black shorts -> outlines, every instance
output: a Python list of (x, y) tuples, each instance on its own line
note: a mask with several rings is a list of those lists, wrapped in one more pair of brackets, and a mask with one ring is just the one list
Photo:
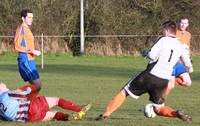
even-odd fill
[(150, 97), (149, 100), (156, 104), (160, 104), (164, 103), (165, 97), (164, 98), (164, 93), (167, 87), (168, 83), (169, 80), (160, 78), (153, 75), (147, 70), (145, 70), (135, 77), (128, 81), (126, 85), (124, 87), (125, 91), (131, 96), (137, 99), (141, 95), (145, 93), (148, 93)]

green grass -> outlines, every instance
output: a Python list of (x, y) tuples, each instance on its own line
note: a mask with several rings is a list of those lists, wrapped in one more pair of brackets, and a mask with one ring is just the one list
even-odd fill
[[(188, 124), (178, 119), (176, 119), (156, 116), (158, 117), (151, 119), (145, 118), (143, 114), (140, 110), (148, 102), (148, 96), (144, 95), (138, 100), (128, 98), (122, 106), (115, 112), (114, 112), (109, 120), (100, 122), (94, 121), (94, 118), (103, 112), (109, 100), (116, 94), (132, 75), (134, 75), (145, 68), (147, 60), (140, 57), (111, 57), (89, 56), (73, 57), (70, 55), (59, 54), (55, 55), (45, 55), (44, 63), (44, 68), (42, 71), (39, 57), (37, 60), (38, 67), (43, 85), (40, 95), (53, 96), (59, 96), (71, 100), (79, 105), (84, 105), (91, 102), (93, 105), (91, 111), (89, 111), (85, 119), (81, 121), (61, 122), (50, 122), (28, 123), (24, 124), (20, 123), (6, 122), (0, 121), (1, 126), (7, 125), (5, 126), (17, 125), (21, 126), (26, 125), (48, 125), (48, 126), (52, 125), (85, 126), (152, 126), (184, 126), (188, 125), (193, 126), (199, 126), (200, 124), (199, 118), (200, 112), (199, 106), (200, 106), (200, 70), (200, 57), (193, 57), (194, 65), (194, 70), (197, 70), (192, 75), (193, 84), (191, 88), (180, 87), (176, 87), (166, 100), (165, 104), (177, 109), (182, 109), (192, 115), (193, 119), (193, 123)], [(5, 54), (0, 56), (0, 81), (7, 83), (9, 88), (15, 88), (23, 85), (24, 83), (19, 75), (17, 67), (16, 54)], [(64, 112), (72, 113), (72, 112), (64, 110)], [(60, 110), (62, 109), (56, 108), (54, 108)]]

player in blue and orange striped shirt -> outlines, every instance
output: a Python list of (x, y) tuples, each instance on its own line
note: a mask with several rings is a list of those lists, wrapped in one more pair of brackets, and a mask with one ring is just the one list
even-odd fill
[(33, 18), (33, 14), (30, 10), (26, 9), (27, 10), (22, 10), (21, 13), (22, 24), (17, 28), (14, 41), (15, 49), (18, 53), (18, 66), (20, 74), (24, 81), (29, 81), (30, 84), (34, 84), (36, 86), (38, 91), (41, 89), (41, 83), (39, 74), (37, 70), (35, 61), (34, 60), (35, 56), (37, 56), (41, 54), (41, 52), (37, 50), (35, 50), (34, 41), (34, 37), (30, 29), (31, 24), (32, 26)]
[[(193, 72), (193, 68), (189, 69), (188, 68), (184, 66), (184, 64), (179, 61), (180, 62), (177, 62), (173, 69), (173, 71), (171, 79), (169, 84), (168, 85), (168, 89), (166, 94), (169, 94), (174, 87), (176, 85), (174, 85), (175, 83), (179, 85), (188, 87), (192, 85), (192, 81), (190, 75), (188, 74)], [(191, 35), (187, 30), (187, 29), (189, 25), (189, 19), (186, 17), (181, 17), (179, 21), (178, 28), (176, 32), (176, 37), (182, 44), (185, 50), (185, 53), (189, 56), (191, 55), (190, 48), (190, 44), (192, 39)]]
[(191, 52), (190, 51), (190, 45), (192, 38), (191, 34), (189, 34), (191, 33), (187, 31), (187, 27), (189, 26), (189, 22), (188, 18), (184, 17), (183, 16), (180, 20), (178, 30), (177, 28), (176, 36), (184, 46), (190, 56)]
[[(191, 35), (187, 30), (187, 29), (189, 25), (189, 19), (186, 17), (181, 17), (181, 19), (180, 19), (178, 28), (176, 34), (177, 39), (181, 42), (187, 54), (188, 55), (190, 56), (191, 55), (190, 48), (190, 44), (192, 39)], [(192, 82), (190, 76), (188, 72), (193, 72), (193, 69), (192, 71), (188, 71), (188, 70), (183, 64), (178, 62), (175, 66), (174, 68), (175, 68), (173, 75), (176, 77), (177, 77), (176, 82), (177, 84), (185, 86), (191, 86)]]

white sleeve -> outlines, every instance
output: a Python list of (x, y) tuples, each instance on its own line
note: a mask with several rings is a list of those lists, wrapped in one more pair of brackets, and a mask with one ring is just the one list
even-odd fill
[(162, 48), (162, 42), (163, 44), (162, 40), (164, 40), (162, 38), (153, 46), (148, 54), (148, 58), (154, 62), (158, 60), (160, 51)]
[(185, 65), (186, 66), (189, 68), (193, 66), (192, 65), (190, 57), (187, 51), (188, 50), (184, 50), (186, 49), (182, 46), (182, 53), (181, 58)]

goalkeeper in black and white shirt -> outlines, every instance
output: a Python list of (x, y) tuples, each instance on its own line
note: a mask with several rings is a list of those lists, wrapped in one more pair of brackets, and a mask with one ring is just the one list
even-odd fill
[(169, 117), (176, 117), (184, 121), (191, 121), (192, 118), (188, 115), (186, 114), (182, 111), (178, 111), (169, 107), (164, 105), (165, 99), (165, 90), (167, 89), (168, 83), (172, 74), (173, 68), (174, 66), (181, 57), (188, 68), (189, 70), (192, 69), (192, 64), (188, 55), (185, 53), (184, 48), (179, 48), (183, 46), (182, 45), (176, 38), (176, 23), (173, 21), (167, 21), (162, 24), (162, 29), (163, 37), (160, 38), (153, 46), (150, 51), (146, 52), (146, 58), (147, 56), (150, 60), (149, 64), (148, 64), (146, 69), (140, 73), (129, 80), (126, 84), (110, 101), (104, 113), (103, 113), (96, 118), (96, 120), (105, 120), (109, 118), (111, 114), (121, 106), (124, 102), (127, 96), (129, 96), (129, 95), (133, 98), (138, 99), (142, 94), (147, 93), (149, 94), (149, 99), (152, 103), (154, 106), (154, 110), (157, 115)]

